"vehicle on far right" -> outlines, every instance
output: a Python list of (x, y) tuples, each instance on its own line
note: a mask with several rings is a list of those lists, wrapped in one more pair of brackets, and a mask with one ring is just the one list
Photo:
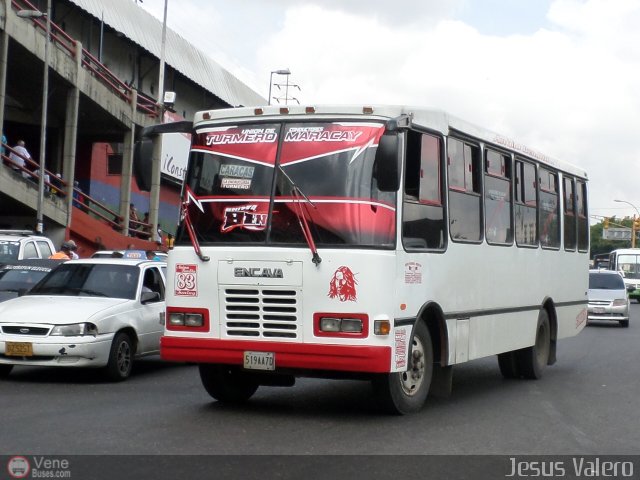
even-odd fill
[(628, 290), (635, 288), (630, 286), (626, 286), (622, 275), (616, 271), (600, 269), (600, 270), (589, 270), (588, 309), (588, 321), (616, 321), (623, 327), (629, 327), (630, 302)]

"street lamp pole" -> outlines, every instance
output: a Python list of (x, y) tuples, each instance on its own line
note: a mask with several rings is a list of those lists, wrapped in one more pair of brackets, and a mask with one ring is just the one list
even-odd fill
[(271, 96), (273, 80), (272, 81), (273, 75), (274, 74), (283, 75), (287, 75), (287, 76), (291, 74), (290, 70), (287, 68), (288, 69), (283, 69), (272, 71), (270, 73), (269, 93), (268, 96), (268, 105), (271, 105)]
[(45, 52), (43, 82), (42, 113), (41, 122), (40, 156), (39, 159), (39, 173), (38, 188), (37, 207), (36, 230), (40, 235), (44, 232), (43, 217), (44, 193), (45, 167), (47, 119), (48, 96), (49, 76), (49, 51), (51, 24), (51, 0), (47, 0), (46, 21)]
[[(627, 201), (618, 199), (614, 199), (614, 202), (623, 203), (627, 204), (634, 208), (636, 212), (633, 217), (632, 225), (631, 238), (631, 248), (635, 248), (636, 241), (635, 237), (636, 231), (636, 219), (637, 217), (639, 221), (640, 219), (640, 212), (636, 206), (632, 203)], [(636, 218), (636, 214), (638, 215)]]
[[(168, 0), (165, 0), (164, 3), (163, 26), (162, 27), (161, 50), (160, 55), (159, 78), (158, 83), (158, 105), (162, 106), (164, 101), (163, 94), (164, 96), (164, 81), (165, 59), (166, 34), (167, 22), (167, 16)], [(164, 110), (165, 109), (161, 108), (160, 116), (164, 116)], [(161, 123), (163, 123), (163, 119), (161, 118)]]

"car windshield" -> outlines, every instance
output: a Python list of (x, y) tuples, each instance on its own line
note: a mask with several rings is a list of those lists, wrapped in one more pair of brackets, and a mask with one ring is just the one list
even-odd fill
[(594, 273), (589, 273), (589, 289), (617, 290), (624, 290), (625, 288), (624, 282), (621, 276), (616, 274)]
[(28, 295), (92, 296), (128, 299), (135, 299), (139, 275), (139, 268), (130, 265), (94, 264), (77, 263), (75, 264), (63, 264), (52, 272), (40, 283), (30, 291)]
[(2, 263), (18, 259), (20, 243), (18, 242), (0, 240), (0, 263)]
[(31, 288), (43, 278), (51, 269), (44, 267), (35, 267), (5, 266), (0, 272), (0, 291), (18, 291)]
[[(307, 246), (306, 223), (311, 236), (317, 247), (342, 247), (393, 248), (395, 240), (395, 194), (378, 190), (374, 159), (378, 141), (385, 128), (382, 122), (299, 122), (224, 126), (200, 130), (194, 136), (186, 184), (186, 198), (189, 202), (188, 213), (199, 242), (205, 244), (217, 243), (231, 245), (262, 244)], [(183, 230), (176, 242), (190, 243), (187, 235)]]

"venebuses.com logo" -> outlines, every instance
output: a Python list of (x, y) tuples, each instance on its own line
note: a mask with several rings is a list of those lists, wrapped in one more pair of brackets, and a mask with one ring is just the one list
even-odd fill
[(50, 458), (42, 456), (35, 456), (28, 458), (24, 456), (12, 456), (7, 463), (7, 470), (11, 478), (17, 479), (32, 478), (47, 478), (66, 479), (71, 478), (70, 462), (68, 459), (54, 458)]
[(27, 477), (31, 469), (29, 461), (25, 457), (21, 456), (15, 456), (10, 458), (7, 465), (7, 469), (10, 476), (17, 479), (22, 479)]

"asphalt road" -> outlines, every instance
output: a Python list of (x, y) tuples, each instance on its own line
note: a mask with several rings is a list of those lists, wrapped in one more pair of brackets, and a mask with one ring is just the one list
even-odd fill
[(420, 414), (402, 417), (382, 415), (373, 404), (368, 382), (301, 379), (293, 388), (261, 388), (246, 406), (229, 407), (213, 402), (200, 385), (196, 366), (164, 364), (157, 357), (140, 361), (129, 381), (114, 384), (102, 380), (95, 371), (16, 367), (8, 380), (0, 380), (0, 455), (26, 454), (61, 455), (144, 454), (455, 454), (563, 454), (572, 455), (637, 454), (640, 443), (640, 380), (640, 305), (634, 303), (629, 329), (610, 324), (589, 325), (579, 336), (559, 342), (557, 365), (548, 368), (540, 381), (504, 380), (500, 374), (495, 356), (455, 367), (453, 393), (450, 399), (431, 399)]

